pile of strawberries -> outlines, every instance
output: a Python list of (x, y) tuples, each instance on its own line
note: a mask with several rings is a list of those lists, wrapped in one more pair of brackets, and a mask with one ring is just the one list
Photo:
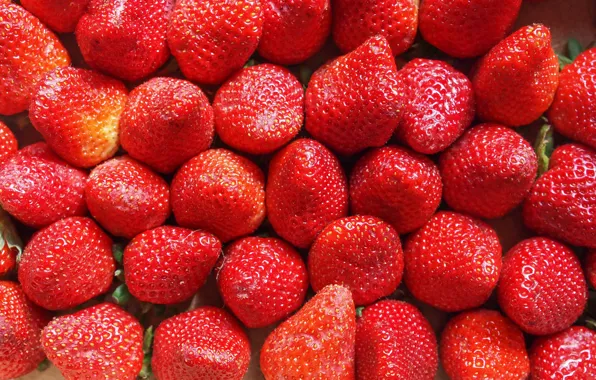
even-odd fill
[[(0, 0), (0, 113), (11, 126), (0, 125), (0, 379), (13, 379), (35, 370), (47, 358), (68, 379), (122, 380), (153, 376), (159, 380), (242, 380), (253, 358), (266, 380), (435, 379), (441, 365), (449, 379), (596, 379), (596, 352), (595, 305), (588, 306), (596, 271), (596, 48), (583, 50), (577, 41), (570, 41), (568, 57), (556, 57), (547, 25), (535, 24), (512, 31), (522, 0), (233, 0), (21, 0), (19, 4)], [(30, 122), (44, 141), (25, 146), (12, 133)], [(503, 230), (526, 229), (533, 232), (504, 253)], [(442, 312), (452, 313), (445, 328), (426, 320)], [(221, 299), (201, 289), (207, 281), (217, 288)], [(544, 126), (534, 139), (534, 126), (542, 117)], [(264, 343), (253, 337), (267, 333)]]

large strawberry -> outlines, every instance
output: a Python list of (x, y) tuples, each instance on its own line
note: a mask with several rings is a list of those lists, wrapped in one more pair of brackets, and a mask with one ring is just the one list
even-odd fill
[(16, 262), (18, 255), (22, 253), (23, 247), (22, 241), (16, 230), (15, 226), (7, 212), (0, 208), (0, 278), (10, 273), (16, 266)]
[(53, 30), (59, 33), (69, 33), (74, 32), (78, 22), (86, 10), (89, 0), (53, 0), (49, 2), (46, 0), (21, 0), (20, 4)]
[(9, 127), (0, 120), (0, 163), (5, 161), (13, 154), (18, 150), (18, 143), (16, 138)]

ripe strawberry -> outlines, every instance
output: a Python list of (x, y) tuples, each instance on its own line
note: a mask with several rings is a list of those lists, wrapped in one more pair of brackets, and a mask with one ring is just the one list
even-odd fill
[(587, 279), (593, 288), (596, 288), (596, 250), (592, 250), (588, 253), (587, 258), (585, 271)]
[(217, 283), (219, 291), (225, 303), (246, 327), (253, 328), (264, 327), (284, 319), (302, 305), (308, 288), (308, 275), (306, 267), (300, 255), (290, 245), (279, 239), (273, 238), (249, 237), (237, 240), (227, 247), (218, 268)]
[(2, 208), (24, 224), (37, 228), (43, 227), (69, 216), (81, 216), (86, 214), (86, 206), (84, 196), (84, 191), (88, 173), (70, 166), (55, 155), (45, 143), (37, 143), (19, 150), (0, 165), (0, 203)]
[(104, 303), (81, 310), (73, 314), (61, 316), (53, 320), (44, 328), (41, 340), (42, 347), (49, 360), (58, 368), (67, 380), (88, 379), (108, 379), (131, 380), (136, 379), (143, 365), (143, 331), (141, 325), (134, 317), (117, 306), (110, 303)]
[(18, 277), (25, 293), (32, 301), (48, 310), (57, 310), (66, 309), (77, 306), (107, 291), (111, 283), (115, 268), (115, 264), (112, 255), (112, 241), (91, 219), (82, 217), (71, 217), (59, 221), (36, 233), (25, 247), (18, 270)]
[(218, 135), (224, 143), (238, 150), (252, 154), (266, 154), (275, 151), (290, 141), (301, 129), (304, 117), (304, 91), (299, 81), (294, 77), (290, 71), (282, 67), (269, 64), (264, 64), (246, 68), (240, 71), (219, 89), (213, 103), (216, 130)]
[(434, 380), (438, 367), (438, 354), (436, 337), (430, 324), (419, 310), (414, 306), (404, 302), (392, 300), (385, 300), (365, 308), (357, 321), (356, 340), (356, 363), (357, 379), (362, 380), (392, 379), (415, 380)]
[(457, 71), (445, 62), (425, 59), (414, 59), (403, 67), (399, 72), (400, 79), (403, 83), (403, 87), (405, 102), (402, 118), (396, 130), (396, 135), (404, 142), (416, 151), (426, 154), (432, 154), (440, 152), (452, 144), (470, 125), (474, 117), (474, 96), (470, 80), (463, 74)]
[(260, 361), (260, 367), (266, 379), (310, 379), (316, 373), (320, 379), (350, 380), (354, 379), (355, 331), (355, 313), (354, 304), (349, 290), (343, 286), (331, 285), (320, 291), (295, 314), (276, 328), (267, 338), (261, 350)]
[(8, 126), (0, 121), (0, 163), (5, 161), (18, 150), (18, 143), (16, 138)]
[(53, 30), (59, 33), (69, 33), (74, 32), (78, 22), (86, 10), (89, 0), (53, 0), (49, 2), (46, 0), (20, 0), (21, 5)]
[(312, 243), (319, 232), (329, 223), (336, 219), (347, 216), (348, 212), (348, 193), (346, 177), (338, 159), (320, 143), (314, 140), (306, 139), (299, 139), (290, 144), (275, 155), (270, 164), (266, 191), (267, 199), (268, 218), (275, 232), (295, 246), (302, 248), (308, 248)]
[(11, 272), (15, 268), (17, 256), (22, 253), (23, 248), (23, 244), (10, 217), (9, 217), (8, 213), (0, 208), (0, 276), (4, 276)]
[(133, 239), (125, 248), (123, 260), (125, 281), (131, 294), (139, 300), (156, 304), (171, 304), (181, 302), (190, 298), (202, 287), (218, 258), (221, 250), (221, 243), (216, 237), (209, 233), (197, 230), (197, 231), (179, 227), (163, 226), (142, 233)]
[(419, 28), (424, 39), (428, 42), (451, 56), (461, 58), (469, 58), (483, 55), (505, 37), (517, 18), (523, 0), (478, 0), (474, 1), (460, 0), (423, 0), (420, 9)]
[(0, 18), (4, 24), (0, 31), (0, 79), (0, 115), (10, 115), (25, 111), (29, 107), (30, 99), (36, 85), (44, 74), (58, 67), (65, 67), (71, 64), (69, 55), (56, 36), (50, 31), (35, 17), (18, 5), (10, 3), (0, 4)]
[(161, 380), (192, 380), (199, 379), (222, 380), (241, 380), (247, 371), (251, 354), (250, 349), (250, 343), (245, 333), (231, 315), (220, 309), (213, 307), (203, 307), (178, 315), (163, 321), (156, 330), (153, 349), (152, 368), (157, 378)]
[(472, 77), (472, 82), (477, 105), (477, 114), (481, 119), (515, 127), (531, 123), (540, 117), (549, 107), (553, 100), (558, 83), (559, 67), (558, 60), (551, 45), (551, 36), (548, 28), (540, 24), (534, 24), (522, 28), (500, 42), (494, 47), (480, 60)]
[(461, 313), (449, 321), (441, 336), (440, 349), (441, 362), (449, 378), (453, 380), (474, 379), (495, 379), (524, 380), (528, 378), (530, 371), (530, 365), (523, 334), (516, 325), (497, 311), (482, 309)]
[(440, 166), (444, 187), (444, 199), (453, 210), (488, 219), (503, 217), (520, 204), (528, 194), (536, 177), (538, 165), (538, 159), (532, 147), (521, 135), (506, 127), (496, 124), (480, 124), (469, 131), (443, 154), (440, 159)]
[(532, 238), (523, 241), (514, 246), (504, 258), (501, 277), (497, 291), (498, 300), (502, 310), (506, 314), (525, 331), (534, 335), (542, 335), (551, 334), (564, 330), (573, 324), (582, 313), (587, 301), (587, 287), (580, 263), (573, 251), (561, 243), (545, 238)]
[(363, 305), (371, 303), (394, 292), (401, 282), (404, 264), (400, 239), (396, 231), (387, 223), (375, 217), (367, 216), (351, 216), (334, 221), (324, 228), (317, 237), (309, 252), (308, 263), (311, 285), (316, 293), (328, 285), (336, 284), (345, 286), (351, 290), (355, 305)]
[(306, 129), (315, 138), (341, 154), (350, 155), (370, 147), (382, 146), (388, 141), (399, 122), (400, 117), (401, 99), (396, 65), (387, 42), (383, 37), (377, 36), (368, 40), (354, 51), (323, 66), (313, 74), (306, 92)]
[(286, 65), (292, 65), (300, 63), (317, 53), (323, 46), (331, 30), (331, 9), (330, 0), (262, 0), (263, 14), (263, 30), (258, 49), (259, 54), (270, 62)]
[(263, 173), (257, 165), (245, 158), (225, 149), (212, 149), (201, 153), (183, 165), (176, 174), (171, 185), (171, 200), (173, 212), (177, 221), (181, 226), (193, 229), (204, 229), (214, 234), (224, 242), (252, 233), (260, 226), (266, 216), (265, 199), (265, 181)]
[(132, 157), (147, 164), (159, 172), (170, 173), (194, 156), (209, 148), (213, 140), (214, 134), (214, 124), (213, 111), (206, 96), (199, 87), (185, 80), (170, 78), (154, 78), (133, 89), (130, 94), (120, 120), (120, 138), (122, 146)]
[(477, 307), (485, 303), (497, 285), (501, 268), (501, 246), (495, 231), (482, 221), (452, 212), (439, 212), (433, 216), (427, 224), (409, 236), (404, 246), (405, 268), (404, 281), (408, 288), (416, 298), (441, 310), (452, 312)]
[(219, 84), (244, 65), (257, 48), (263, 27), (262, 8), (259, 0), (241, 0), (230, 2), (223, 2), (219, 0), (178, 0), (176, 4), (169, 26), (167, 37), (169, 46), (173, 54), (176, 58), (184, 76), (193, 81), (205, 84)]
[(113, 156), (118, 149), (118, 122), (127, 98), (127, 90), (121, 82), (89, 70), (68, 67), (49, 72), (41, 81), (32, 99), (29, 116), (33, 125), (43, 136), (52, 149), (65, 160), (78, 167), (91, 167)]

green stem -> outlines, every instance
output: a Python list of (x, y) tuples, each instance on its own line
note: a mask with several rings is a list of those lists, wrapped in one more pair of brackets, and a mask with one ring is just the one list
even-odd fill
[(114, 291), (112, 295), (112, 298), (117, 305), (123, 306), (127, 304), (131, 298), (132, 297), (126, 285), (127, 284), (120, 284)]
[(356, 310), (356, 316), (357, 318), (361, 318), (362, 316), (363, 310), (364, 312), (364, 307), (357, 307)]
[(150, 377), (151, 373), (151, 364), (152, 352), (154, 336), (154, 331), (153, 326), (146, 329), (143, 340), (143, 351), (144, 353), (143, 366), (139, 374), (142, 379), (146, 379)]
[(113, 256), (117, 263), (122, 264), (123, 256), (124, 252), (124, 248), (122, 244), (116, 243), (114, 245), (113, 243), (112, 250)]
[(537, 137), (535, 145), (535, 149), (538, 159), (538, 175), (539, 177), (547, 171), (549, 167), (550, 159), (553, 150), (554, 142), (553, 134), (553, 130), (550, 124), (544, 124), (541, 128)]

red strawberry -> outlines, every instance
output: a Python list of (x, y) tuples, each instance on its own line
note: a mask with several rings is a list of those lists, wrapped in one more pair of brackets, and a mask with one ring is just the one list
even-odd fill
[(30, 99), (36, 85), (44, 74), (58, 67), (65, 67), (71, 64), (69, 55), (56, 36), (50, 31), (35, 17), (18, 5), (10, 3), (0, 4), (0, 18), (4, 24), (0, 31), (0, 79), (0, 115), (10, 115), (25, 111), (29, 107)]
[(219, 0), (178, 0), (176, 4), (169, 27), (167, 36), (170, 49), (176, 58), (184, 76), (193, 81), (208, 84), (219, 84), (244, 65), (257, 48), (262, 32), (263, 25), (262, 10), (259, 0), (241, 0), (230, 2), (223, 2)]
[(81, 216), (86, 214), (86, 206), (84, 196), (84, 191), (88, 173), (70, 166), (55, 155), (45, 143), (37, 143), (21, 149), (0, 165), (0, 203), (3, 209), (23, 223), (36, 228), (41, 228), (69, 216)]
[(246, 327), (253, 328), (264, 327), (284, 319), (296, 310), (303, 304), (308, 286), (308, 275), (306, 266), (299, 254), (290, 245), (279, 239), (273, 238), (248, 237), (237, 240), (227, 247), (218, 268), (217, 283), (219, 291), (225, 303)]
[(170, 173), (194, 156), (209, 148), (213, 140), (214, 132), (213, 111), (206, 96), (200, 88), (185, 80), (170, 78), (153, 78), (132, 90), (120, 120), (120, 138), (122, 146), (132, 157), (147, 164), (159, 172)]
[(534, 335), (542, 335), (551, 334), (564, 330), (573, 324), (583, 312), (587, 299), (587, 287), (580, 263), (573, 251), (561, 243), (545, 238), (532, 238), (523, 241), (514, 246), (504, 257), (502, 273), (497, 292), (500, 307), (509, 317), (525, 331)]
[(551, 36), (548, 28), (540, 24), (534, 24), (522, 28), (500, 42), (494, 47), (480, 60), (472, 78), (472, 82), (477, 105), (477, 114), (481, 119), (515, 127), (531, 123), (539, 118), (549, 107), (553, 100), (558, 83), (559, 67), (558, 60), (551, 45)]
[(325, 288), (318, 293), (309, 301), (294, 315), (277, 327), (267, 338), (261, 350), (260, 361), (260, 367), (266, 379), (311, 379), (315, 373), (320, 379), (350, 380), (354, 379), (355, 331), (355, 313), (354, 304), (349, 290), (345, 287), (333, 285)]
[(129, 239), (146, 230), (163, 225), (170, 213), (170, 205), (169, 200), (170, 194), (168, 185), (165, 180), (153, 172), (144, 165), (127, 156), (123, 156), (109, 160), (95, 168), (91, 173), (85, 189), (86, 202), (92, 216), (111, 234), (117, 236), (122, 236)]
[(316, 293), (328, 285), (335, 284), (342, 285), (350, 289), (356, 305), (369, 304), (394, 292), (401, 282), (404, 267), (402, 250), (399, 235), (390, 225), (375, 217), (367, 216), (351, 216), (334, 221), (324, 228), (317, 237), (309, 252), (308, 263), (311, 285)]
[(426, 41), (453, 57), (468, 58), (483, 55), (504, 38), (516, 20), (523, 0), (424, 0), (421, 5), (419, 22), (420, 32)]
[(400, 117), (401, 99), (396, 65), (387, 42), (383, 37), (377, 36), (368, 40), (354, 51), (323, 66), (312, 75), (306, 94), (306, 129), (315, 138), (341, 154), (350, 155), (370, 147), (382, 146), (388, 141), (399, 122)]
[(16, 138), (10, 129), (4, 123), (0, 121), (0, 163), (5, 161), (13, 154), (18, 150), (18, 143)]
[(263, 173), (257, 165), (245, 158), (225, 149), (212, 149), (199, 154), (181, 167), (172, 181), (171, 190), (171, 200), (173, 212), (177, 221), (181, 226), (194, 229), (204, 229), (214, 234), (224, 242), (252, 233), (260, 226), (266, 216), (265, 201), (265, 181)]
[(596, 288), (596, 250), (592, 250), (588, 253), (587, 258), (586, 266), (585, 270), (586, 276), (589, 282), (593, 288)]
[(9, 217), (8, 213), (0, 208), (0, 276), (4, 276), (11, 272), (15, 268), (17, 256), (22, 253), (23, 248), (23, 244), (10, 217)]
[(251, 353), (249, 340), (245, 333), (234, 319), (229, 314), (222, 310), (214, 307), (202, 307), (192, 311), (177, 315), (161, 323), (156, 331), (153, 349), (152, 369), (159, 380), (192, 380), (199, 379), (222, 380), (241, 380), (247, 372)]
[(470, 125), (474, 117), (474, 97), (470, 80), (463, 74), (455, 70), (445, 62), (425, 59), (415, 59), (403, 67), (399, 72), (399, 76), (403, 82), (404, 98), (405, 103), (402, 118), (396, 132), (397, 136), (416, 151), (426, 154), (432, 154), (442, 151), (453, 143)]
[(323, 46), (331, 30), (331, 11), (330, 0), (262, 0), (263, 14), (263, 32), (258, 48), (259, 54), (266, 59), (279, 64), (290, 65), (301, 63), (319, 51)]
[(158, 304), (171, 304), (181, 302), (190, 298), (202, 287), (218, 258), (221, 250), (221, 243), (216, 237), (209, 233), (201, 231), (195, 231), (179, 227), (163, 226), (144, 232), (133, 239), (126, 247), (123, 260), (125, 277), (125, 281), (131, 294), (142, 301)]
[(219, 89), (213, 103), (216, 130), (218, 135), (224, 143), (238, 150), (253, 154), (266, 154), (275, 151), (290, 141), (301, 129), (304, 117), (304, 91), (299, 81), (285, 68), (269, 64), (264, 64), (246, 68), (240, 71)]
[(53, 0), (49, 2), (46, 0), (20, 0), (21, 5), (47, 25), (53, 30), (59, 33), (69, 33), (74, 32), (77, 24), (79, 20), (86, 10), (89, 0)]
[(439, 171), (435, 164), (428, 158), (405, 148), (394, 146), (389, 146), (370, 151), (358, 161), (352, 172), (350, 180), (350, 204), (353, 214), (374, 215), (388, 222), (401, 234), (408, 233), (423, 226), (436, 211), (441, 201), (442, 185)]
[(503, 217), (520, 204), (528, 194), (536, 177), (538, 165), (538, 159), (532, 147), (521, 135), (506, 127), (496, 124), (487, 124), (480, 125), (470, 130), (441, 156), (440, 166), (444, 187), (444, 198), (448, 205), (455, 210), (488, 219)]
[(81, 167), (91, 167), (113, 156), (118, 149), (118, 122), (127, 98), (127, 90), (121, 82), (95, 72), (77, 68), (69, 67), (49, 72), (41, 81), (32, 99), (29, 116), (33, 125), (57, 154), (73, 165)]
[(287, 146), (275, 155), (270, 164), (266, 191), (267, 195), (267, 200), (268, 219), (277, 234), (295, 246), (302, 248), (308, 248), (312, 243), (319, 232), (329, 223), (348, 214), (348, 192), (346, 178), (339, 161), (333, 154), (317, 141), (308, 139), (299, 139)]
[(45, 356), (39, 342), (42, 330), (49, 320), (49, 315), (28, 300), (22, 290), (20, 285), (14, 282), (6, 281), (0, 281), (0, 318), (2, 322), (0, 349), (0, 379), (15, 379), (32, 371), (43, 361)]
[(44, 329), (41, 341), (44, 351), (48, 358), (60, 371), (67, 380), (90, 379), (107, 379), (130, 380), (136, 379), (143, 365), (143, 331), (141, 325), (133, 316), (111, 303), (103, 303), (82, 310), (72, 314), (59, 317), (50, 322)]
[(442, 333), (440, 345), (441, 362), (449, 378), (453, 380), (476, 379), (495, 379), (524, 380), (528, 378), (530, 371), (530, 365), (523, 334), (516, 325), (497, 311), (482, 309), (462, 313), (451, 319)]
[(477, 307), (486, 302), (497, 284), (501, 268), (501, 246), (495, 231), (482, 221), (452, 212), (439, 212), (423, 227), (409, 236), (404, 246), (405, 268), (404, 282), (408, 288), (416, 298), (439, 309), (452, 312)]
[(77, 306), (107, 291), (111, 283), (115, 268), (114, 260), (112, 256), (112, 241), (91, 219), (82, 217), (71, 217), (59, 221), (36, 233), (25, 247), (18, 270), (18, 277), (25, 293), (32, 301), (48, 310), (57, 310), (66, 309)]

